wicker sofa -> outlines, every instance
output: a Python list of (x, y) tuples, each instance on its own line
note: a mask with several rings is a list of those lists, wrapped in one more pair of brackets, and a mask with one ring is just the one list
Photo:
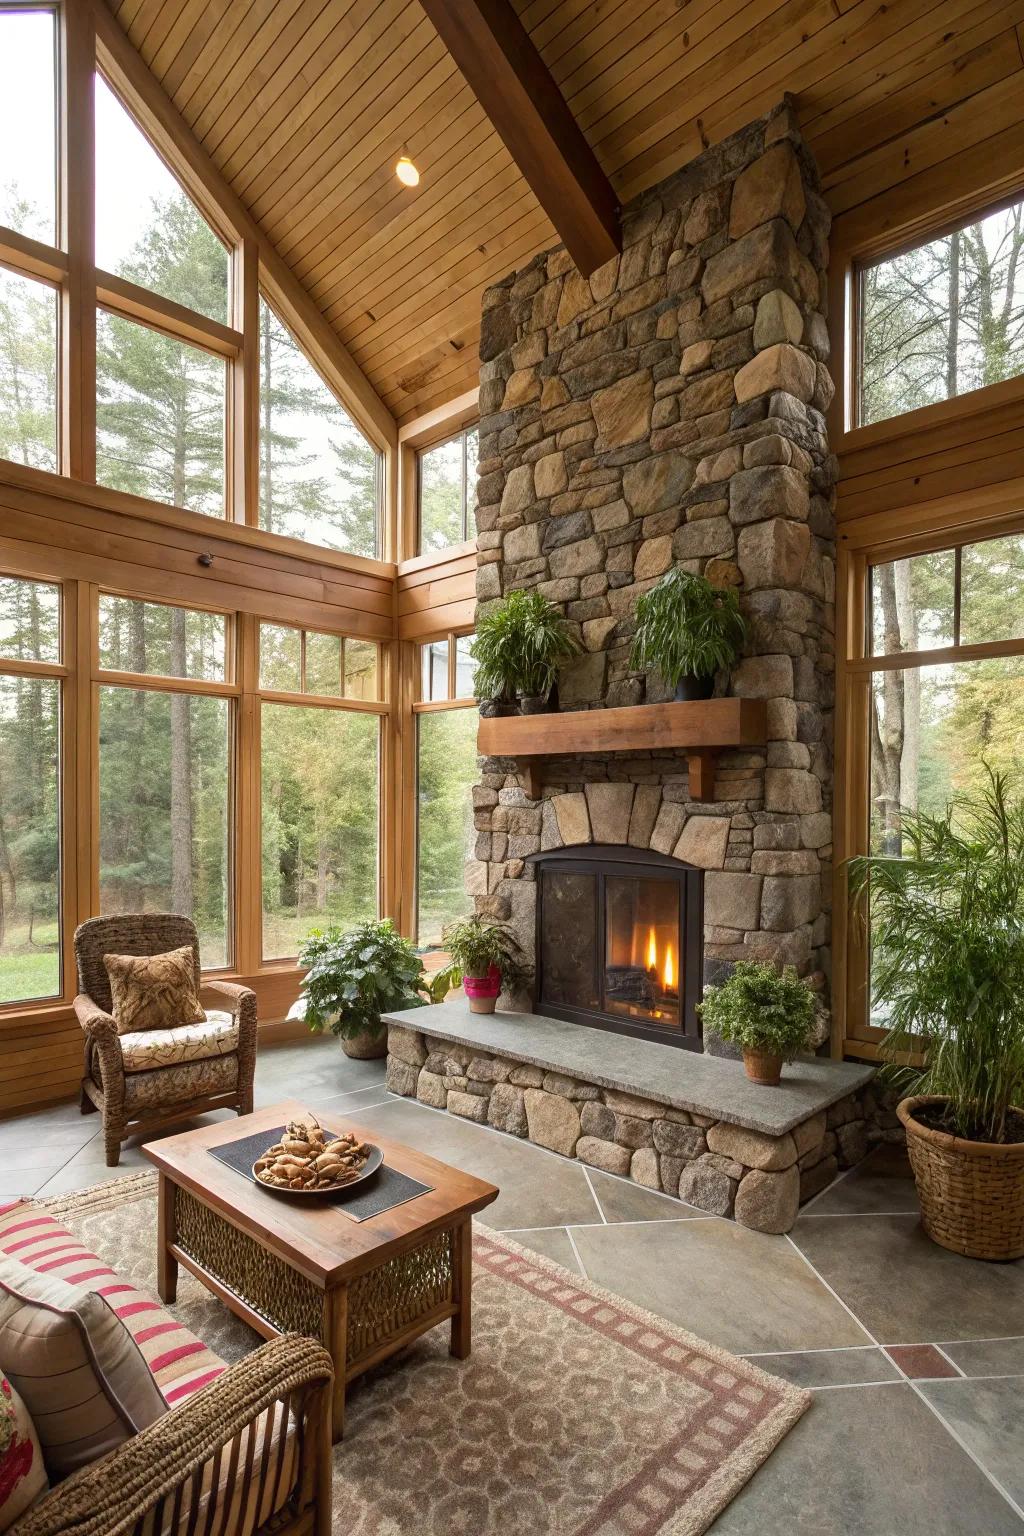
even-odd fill
[(0, 1262), (6, 1255), (106, 1295), (138, 1347), (168, 1408), (160, 1418), (114, 1451), (55, 1485), (12, 1527), (9, 1536), (263, 1536), (329, 1536), (331, 1525), (331, 1407), (333, 1370), (329, 1354), (318, 1343), (296, 1334), (282, 1335), (229, 1366), (173, 1316), (90, 1253), (46, 1208), (28, 1200), (0, 1209)]
[[(73, 1006), (85, 1036), (81, 1105), (83, 1114), (98, 1108), (102, 1116), (107, 1166), (118, 1165), (121, 1143), (128, 1137), (214, 1108), (234, 1108), (240, 1115), (252, 1112), (257, 1039), (257, 1004), (253, 990), (217, 979), (201, 983), (198, 935), (192, 920), (175, 914), (153, 913), (92, 918), (78, 927), (74, 939), (79, 991)], [(111, 1013), (111, 988), (103, 962), (105, 954), (153, 955), (184, 947), (192, 948), (196, 984), (209, 1011), (206, 1027), (153, 1031), (138, 1035), (120, 1035)]]

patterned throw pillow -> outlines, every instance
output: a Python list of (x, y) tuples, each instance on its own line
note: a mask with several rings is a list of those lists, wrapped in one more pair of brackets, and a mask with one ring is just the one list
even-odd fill
[(23, 1402), (4, 1375), (0, 1371), (0, 1532), (6, 1531), (49, 1486), (37, 1434)]
[(151, 956), (104, 955), (104, 962), (111, 988), (113, 1016), (120, 1034), (205, 1022), (207, 1016), (200, 1003), (196, 987), (193, 950), (189, 945), (175, 950)]
[(167, 1408), (134, 1338), (103, 1296), (8, 1258), (0, 1259), (0, 1368), (23, 1400), (39, 1438), (46, 1470), (54, 1482), (104, 1455), (159, 1418)]

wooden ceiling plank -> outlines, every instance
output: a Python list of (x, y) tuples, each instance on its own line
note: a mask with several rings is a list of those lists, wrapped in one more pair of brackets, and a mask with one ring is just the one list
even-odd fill
[(342, 37), (353, 38), (376, 7), (378, 0), (350, 0), (341, 14), (331, 0), (316, 0), (303, 11), (303, 19), (309, 21), (304, 30), (283, 53), (278, 49), (264, 61), (267, 68), (241, 81), (230, 102), (224, 106), (209, 137), (212, 152), (227, 175), (233, 179), (259, 150), (266, 138), (301, 98), (297, 93), (308, 89), (327, 65), (331, 46), (340, 46)]
[(1015, 28), (1010, 26), (922, 79), (890, 99), (886, 105), (877, 103), (852, 120), (820, 147), (819, 164), (824, 175), (866, 151), (877, 147), (911, 130), (916, 123), (938, 112), (943, 112), (1021, 69), (1021, 55)]
[(180, 93), (185, 103), (186, 119), (199, 141), (206, 147), (206, 136), (218, 116), (222, 101), (229, 101), (243, 75), (258, 67), (264, 51), (286, 26), (303, 0), (252, 0), (241, 14), (234, 8), (228, 12), (225, 25), (213, 36), (193, 71), (191, 94)]
[(580, 271), (587, 275), (621, 250), (617, 199), (609, 180), (508, 0), (421, 0), (427, 13), (561, 237)]
[(247, 170), (236, 178), (242, 194), (253, 208), (285, 213), (314, 185), (319, 163), (345, 129), (355, 130), (362, 113), (371, 118), (376, 104), (374, 90), (388, 83), (407, 63), (422, 70), (441, 56), (435, 45), (428, 61), (421, 56), (431, 45), (430, 30), (412, 4), (404, 8), (413, 24), (399, 38), (395, 24), (376, 33), (381, 6), (363, 31), (373, 42), (356, 60), (340, 58), (309, 90), (300, 107), (263, 146), (259, 163), (251, 173)]
[(217, 27), (222, 25), (233, 0), (207, 0), (199, 8), (199, 13), (187, 36), (183, 39), (176, 53), (166, 64), (156, 61), (153, 67), (165, 90), (176, 100), (183, 83), (189, 75)]
[(163, 0), (163, 3), (154, 15), (144, 36), (140, 37), (138, 46), (141, 54), (151, 68), (158, 67), (155, 62), (168, 33), (180, 23), (183, 14), (188, 15), (197, 0)]

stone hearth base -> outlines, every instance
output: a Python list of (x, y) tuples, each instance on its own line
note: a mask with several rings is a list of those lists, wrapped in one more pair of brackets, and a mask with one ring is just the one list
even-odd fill
[[(764, 1232), (783, 1233), (791, 1229), (801, 1204), (826, 1187), (840, 1171), (857, 1164), (877, 1142), (903, 1136), (887, 1098), (867, 1082), (829, 1103), (817, 1108), (777, 1135), (736, 1123), (735, 1117), (678, 1108), (650, 1096), (622, 1091), (523, 1060), (523, 1052), (510, 1044), (509, 1054), (462, 1041), (390, 1023), (386, 1085), (389, 1091), (512, 1135), (677, 1198), (687, 1204)], [(689, 1063), (697, 1079), (709, 1059), (657, 1045), (653, 1049)], [(714, 1063), (719, 1085), (723, 1068), (736, 1075), (736, 1102), (741, 1104), (747, 1085), (738, 1063)], [(463, 1033), (485, 1032), (495, 1024), (468, 1016)], [(423, 1024), (434, 1014), (451, 1016), (449, 1008), (424, 1011)], [(559, 1030), (558, 1021), (536, 1020)]]

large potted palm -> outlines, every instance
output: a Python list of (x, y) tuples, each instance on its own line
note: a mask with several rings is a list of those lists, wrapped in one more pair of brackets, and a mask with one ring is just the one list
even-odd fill
[(854, 903), (871, 930), (873, 992), (888, 1025), (883, 1047), (888, 1075), (910, 1091), (898, 1106), (919, 1194), (925, 1230), (941, 1246), (975, 1258), (1008, 1260), (1024, 1256), (1024, 796), (1011, 795), (1006, 776), (990, 772), (984, 789), (952, 801), (941, 816), (904, 811), (901, 821), (902, 857), (866, 856), (850, 861)]

